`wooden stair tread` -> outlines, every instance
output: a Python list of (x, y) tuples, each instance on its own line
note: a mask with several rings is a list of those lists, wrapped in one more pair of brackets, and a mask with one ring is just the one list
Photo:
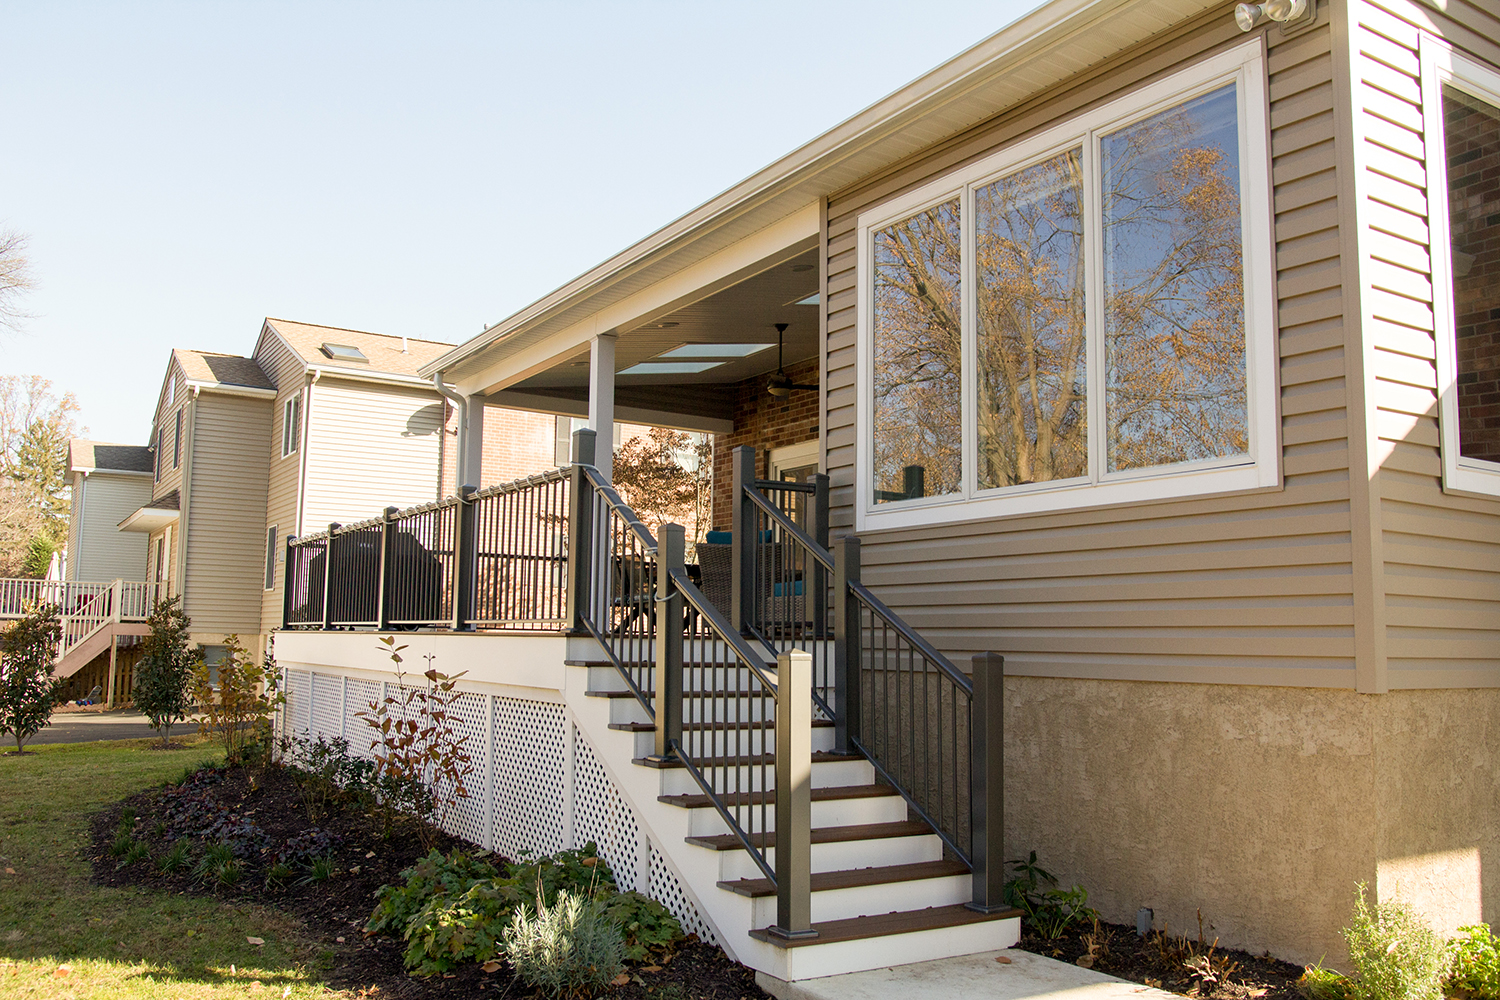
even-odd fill
[[(741, 758), (709, 758), (698, 762), (700, 769), (733, 766), (775, 765), (775, 754), (764, 755), (751, 755)], [(855, 754), (840, 754), (830, 751), (814, 751), (811, 755), (811, 759), (814, 764), (819, 763), (857, 761), (865, 760), (862, 756)], [(675, 758), (663, 760), (643, 757), (633, 758), (632, 762), (640, 766), (661, 769), (683, 768), (682, 762)]]
[[(816, 844), (863, 841), (913, 836), (934, 835), (930, 826), (920, 821), (895, 821), (882, 823), (816, 828), (811, 831), (811, 843)], [(687, 843), (717, 851), (740, 850), (743, 846), (735, 834), (719, 835), (691, 836), (684, 838)], [(754, 834), (749, 839), (754, 846), (761, 848), (775, 847), (775, 832)]]
[(755, 929), (749, 932), (753, 938), (781, 947), (802, 947), (866, 939), (929, 930), (935, 930), (1001, 920), (1021, 916), (1020, 911), (1011, 909), (989, 914), (979, 913), (959, 903), (947, 906), (858, 917), (811, 924), (818, 936), (788, 940), (773, 935), (766, 929)]
[[(892, 786), (879, 784), (821, 787), (811, 789), (812, 802), (895, 796), (900, 793)], [(705, 794), (685, 794), (681, 795), (659, 795), (658, 801), (683, 808), (712, 808), (715, 803)], [(774, 789), (767, 793), (745, 792), (722, 796), (724, 803), (729, 806), (744, 805), (758, 805), (763, 800), (768, 804), (774, 804), (776, 798)]]
[[(969, 875), (970, 868), (958, 860), (940, 860), (896, 865), (817, 873), (811, 874), (811, 888), (814, 892), (915, 881), (925, 879)], [(717, 882), (719, 888), (752, 898), (775, 896), (776, 890), (770, 880), (762, 878), (745, 878), (736, 880)]]
[[(731, 729), (756, 730), (762, 729), (768, 732), (774, 732), (774, 724), (754, 722), (740, 722), (736, 723), (713, 722), (709, 723), (684, 723), (683, 727), (685, 731), (723, 730)], [(637, 733), (644, 732), (655, 732), (656, 727), (654, 723), (644, 722), (631, 722), (627, 723), (610, 723), (608, 728), (613, 730)], [(835, 724), (830, 720), (813, 720), (810, 728), (831, 728)]]

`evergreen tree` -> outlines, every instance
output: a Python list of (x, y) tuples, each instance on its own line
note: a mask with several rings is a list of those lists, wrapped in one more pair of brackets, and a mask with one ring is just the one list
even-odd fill
[(56, 545), (51, 536), (45, 531), (33, 536), (28, 546), (27, 551), (22, 563), (21, 572), (24, 577), (43, 579), (50, 568), (53, 555), (56, 551)]
[(151, 728), (161, 731), (164, 746), (168, 745), (171, 725), (186, 718), (191, 705), (190, 684), (200, 656), (188, 645), (187, 636), (191, 622), (180, 606), (180, 596), (157, 601), (147, 622), (149, 631), (144, 639), (142, 656), (135, 669), (134, 705), (147, 717)]
[(14, 735), (18, 753), (24, 752), (24, 743), (47, 725), (59, 696), (60, 684), (51, 677), (61, 632), (59, 609), (55, 603), (36, 606), (0, 636), (0, 736)]

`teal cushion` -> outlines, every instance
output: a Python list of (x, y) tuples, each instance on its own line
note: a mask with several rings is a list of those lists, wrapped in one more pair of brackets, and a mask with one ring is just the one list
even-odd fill
[(733, 537), (731, 531), (723, 531), (711, 530), (706, 533), (705, 540), (707, 544), (731, 544)]

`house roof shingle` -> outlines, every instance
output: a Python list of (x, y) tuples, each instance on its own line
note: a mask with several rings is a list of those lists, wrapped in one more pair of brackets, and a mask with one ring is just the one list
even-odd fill
[(192, 380), (258, 388), (275, 389), (274, 384), (254, 359), (240, 356), (178, 348), (172, 354), (188, 379)]
[(153, 468), (153, 456), (150, 447), (100, 442), (84, 439), (75, 438), (69, 440), (69, 471), (88, 469), (107, 471), (150, 472)]
[[(266, 321), (308, 365), (331, 369), (347, 369), (351, 371), (367, 371), (417, 377), (421, 366), (450, 350), (454, 344), (407, 337), (403, 353), (403, 338), (367, 332), (267, 317)], [(324, 343), (342, 344), (358, 348), (368, 359), (368, 363), (350, 362), (331, 358), (321, 349)]]

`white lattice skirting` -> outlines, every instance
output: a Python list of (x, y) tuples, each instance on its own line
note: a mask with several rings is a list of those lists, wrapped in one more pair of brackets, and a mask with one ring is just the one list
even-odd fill
[[(660, 901), (679, 920), (684, 930), (712, 943), (715, 937), (664, 856), (653, 847), (632, 807), (625, 801), (563, 704), (466, 691), (455, 705), (477, 771), (470, 780), (470, 796), (444, 821), (447, 832), (513, 859), (527, 850), (539, 856), (593, 842), (614, 872), (620, 889), (639, 891)], [(353, 752), (369, 754), (368, 728), (354, 714), (396, 688), (395, 684), (324, 672), (289, 669), (284, 672), (287, 697), (281, 724), (290, 734), (346, 738)]]

